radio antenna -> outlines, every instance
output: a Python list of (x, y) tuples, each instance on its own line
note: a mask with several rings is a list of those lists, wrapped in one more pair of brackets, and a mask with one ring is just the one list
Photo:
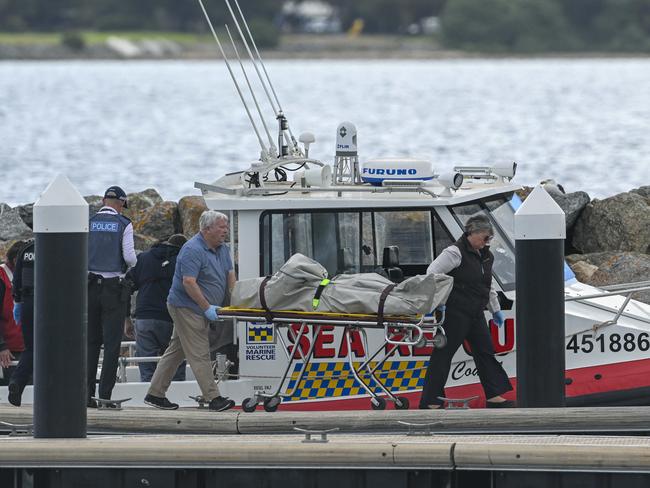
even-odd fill
[[(235, 24), (238, 30), (239, 34), (251, 60), (271, 106), (278, 120), (280, 128), (279, 145), (283, 156), (286, 151), (286, 147), (282, 142), (284, 130), (288, 131), (291, 139), (291, 142), (295, 151), (299, 152), (297, 143), (289, 126), (274, 88), (253, 37), (245, 17), (237, 0), (234, 1), (246, 30), (257, 55), (257, 61), (251, 51), (248, 41), (241, 28), (240, 23), (232, 8), (229, 0), (224, 0)], [(258, 60), (261, 65), (278, 107), (277, 109), (270, 95), (264, 80), (257, 65)], [(288, 139), (285, 133), (283, 139)]]
[(261, 65), (266, 77), (266, 79), (271, 89), (280, 112), (283, 112), (280, 102), (262, 59), (245, 17), (240, 7), (238, 0), (233, 0), (236, 6), (245, 28), (252, 45), (255, 51), (257, 58)]
[(243, 64), (234, 40), (229, 28), (228, 25), (224, 25), (227, 32), (232, 45), (233, 50), (238, 60), (239, 64), (253, 100), (259, 116), (269, 141), (270, 150), (274, 155), (277, 150), (274, 145), (274, 143), (259, 106), (258, 102)]
[(261, 159), (265, 161), (269, 159), (269, 151), (265, 146), (249, 109), (244, 98), (241, 90), (234, 74), (224, 50), (218, 37), (202, 0), (197, 0), (203, 12), (210, 29), (222, 55), (238, 94), (247, 114), (256, 135), (262, 151), (261, 154)]

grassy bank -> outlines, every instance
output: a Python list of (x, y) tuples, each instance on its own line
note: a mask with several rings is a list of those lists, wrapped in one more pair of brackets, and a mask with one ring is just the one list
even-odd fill
[[(134, 41), (141, 41), (147, 39), (162, 39), (187, 44), (208, 42), (212, 41), (212, 37), (208, 35), (198, 35), (189, 33), (173, 32), (149, 31), (122, 31), (108, 32), (86, 31), (77, 31), (75, 33), (81, 36), (88, 45), (104, 43), (109, 37), (118, 37)], [(39, 33), (35, 32), (19, 33), (14, 33), (0, 32), (0, 44), (19, 45), (51, 45), (60, 44), (64, 33), (60, 32), (50, 33)]]

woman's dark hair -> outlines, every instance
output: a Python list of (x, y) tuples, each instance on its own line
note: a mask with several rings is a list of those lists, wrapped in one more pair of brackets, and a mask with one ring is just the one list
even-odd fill
[(469, 236), (471, 234), (481, 232), (487, 232), (493, 234), (494, 232), (492, 224), (488, 217), (484, 215), (475, 215), (469, 218), (465, 224), (464, 229), (465, 234)]
[(13, 243), (9, 248), (6, 254), (7, 261), (10, 262), (14, 262), (16, 258), (25, 244), (25, 241), (20, 240)]
[(181, 234), (173, 234), (167, 241), (168, 244), (181, 248), (187, 241), (187, 239), (185, 235)]

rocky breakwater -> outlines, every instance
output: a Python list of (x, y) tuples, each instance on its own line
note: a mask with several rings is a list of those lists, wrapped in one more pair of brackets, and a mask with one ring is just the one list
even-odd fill
[[(198, 219), (202, 212), (207, 209), (203, 198), (199, 196), (188, 196), (181, 198), (179, 202), (165, 201), (155, 189), (148, 189), (144, 191), (128, 195), (129, 208), (123, 213), (133, 221), (134, 235), (136, 251), (140, 252), (148, 249), (154, 244), (176, 233), (182, 233), (189, 237), (193, 236), (198, 230)], [(27, 239), (32, 237), (33, 217), (33, 204), (22, 205), (13, 208), (0, 202), (0, 260), (4, 260), (7, 250), (15, 241)], [(101, 206), (102, 197), (98, 195), (84, 196), (89, 205), (89, 215), (95, 214)]]
[[(562, 187), (552, 182), (545, 182), (544, 187), (566, 213), (567, 236), (566, 247), (566, 259), (579, 281), (596, 287), (650, 280), (650, 186), (644, 186), (603, 199), (591, 199), (587, 193), (581, 191), (566, 193)], [(650, 291), (636, 293), (633, 297), (650, 305)], [(524, 199), (530, 189), (526, 188), (520, 193)]]
[[(650, 186), (645, 186), (600, 200), (591, 198), (587, 193), (580, 191), (567, 193), (561, 186), (549, 180), (543, 183), (548, 192), (566, 213), (567, 236), (566, 247), (567, 260), (579, 281), (596, 286), (601, 286), (650, 280)], [(199, 216), (206, 208), (203, 198), (199, 196), (188, 196), (181, 198), (179, 202), (165, 201), (155, 189), (148, 189), (142, 192), (129, 194), (129, 209), (124, 213), (133, 221), (136, 250), (142, 251), (175, 233), (182, 233), (189, 237), (197, 233)], [(6, 251), (14, 241), (31, 237), (33, 224), (32, 213), (33, 204), (22, 205), (14, 208), (0, 202), (0, 259), (4, 259)], [(90, 214), (96, 212), (101, 207), (101, 196), (94, 195), (85, 197), (89, 204)], [(650, 292), (637, 293), (636, 298), (650, 304)], [(519, 194), (524, 199), (532, 189), (525, 187)]]

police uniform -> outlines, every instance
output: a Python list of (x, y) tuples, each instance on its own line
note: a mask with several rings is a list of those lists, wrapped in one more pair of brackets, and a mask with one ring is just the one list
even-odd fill
[[(460, 264), (449, 270), (434, 266), (437, 260), (430, 266), (428, 272), (444, 272), (454, 278), (454, 284), (446, 305), (445, 328), (448, 342), (445, 348), (433, 350), (428, 366), (420, 402), (420, 408), (443, 403), (437, 397), (444, 397), (444, 387), (448, 377), (453, 356), (464, 340), (468, 341), (472, 350), (472, 354), (486, 398), (493, 398), (513, 389), (507, 375), (496, 357), (484, 312), (488, 304), (491, 311), (498, 311), (498, 301), (492, 287), (492, 266), (495, 258), (487, 246), (477, 251), (472, 248), (464, 234), (460, 239), (446, 250), (448, 255), (460, 255)], [(441, 260), (446, 258), (441, 253)]]
[[(133, 242), (133, 227), (130, 220), (111, 207), (105, 205), (89, 221), (88, 264), (89, 273), (88, 288), (88, 388), (89, 406), (95, 406), (89, 399), (95, 395), (96, 377), (101, 346), (104, 345), (104, 352), (98, 397), (110, 400), (116, 377), (124, 323), (127, 311), (127, 303), (130, 291), (124, 277), (127, 269), (135, 264), (136, 259)], [(122, 200), (126, 206), (126, 194), (118, 187), (111, 187), (106, 191), (105, 198), (116, 198)]]
[(12, 282), (12, 292), (15, 303), (21, 303), (21, 324), (25, 349), (21, 355), (19, 362), (12, 374), (9, 386), (9, 400), (12, 405), (20, 406), (22, 393), (25, 387), (30, 381), (33, 374), (34, 332), (34, 279), (35, 249), (34, 240), (30, 239), (18, 255)]

